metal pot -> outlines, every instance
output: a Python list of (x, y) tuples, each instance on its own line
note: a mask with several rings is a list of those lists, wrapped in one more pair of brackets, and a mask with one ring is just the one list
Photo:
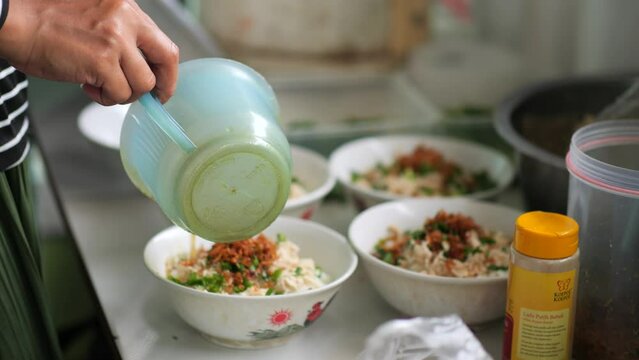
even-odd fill
[(495, 119), (495, 125), (499, 134), (514, 148), (518, 155), (519, 179), (523, 190), (525, 202), (528, 209), (566, 213), (569, 175), (565, 165), (565, 155), (569, 147), (571, 135), (581, 124), (585, 124), (588, 116), (594, 116), (617, 97), (630, 83), (630, 77), (591, 77), (552, 81), (536, 84), (517, 91), (499, 105)]

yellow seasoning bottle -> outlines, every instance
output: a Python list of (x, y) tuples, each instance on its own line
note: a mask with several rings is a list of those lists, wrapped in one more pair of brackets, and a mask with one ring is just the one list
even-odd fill
[(536, 211), (520, 215), (516, 222), (515, 236), (511, 249), (502, 359), (527, 359), (562, 360), (571, 358), (577, 280), (579, 261), (578, 238), (578, 224), (571, 218), (560, 214)]

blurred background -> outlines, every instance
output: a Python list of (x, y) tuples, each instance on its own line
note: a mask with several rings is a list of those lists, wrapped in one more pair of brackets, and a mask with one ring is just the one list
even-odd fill
[[(250, 65), (263, 74), (275, 89), (282, 111), (282, 122), (291, 142), (300, 143), (326, 154), (345, 139), (372, 133), (420, 129), (468, 138), (504, 149), (508, 148), (492, 129), (492, 114), (499, 102), (524, 85), (546, 80), (580, 76), (635, 74), (639, 69), (639, 43), (631, 37), (639, 31), (636, 16), (639, 12), (639, 3), (632, 0), (568, 0), (564, 1), (542, 0), (353, 0), (346, 2), (337, 0), (315, 1), (283, 0), (140, 0), (139, 4), (180, 47), (182, 60), (208, 56), (230, 57)], [(36, 113), (58, 107), (61, 101), (78, 90), (73, 86), (32, 79), (31, 94)]]
[[(633, 20), (639, 9), (633, 0), (614, 0), (603, 3), (595, 0), (571, 0), (558, 2), (549, 0), (519, 0), (509, 1), (487, 0), (356, 0), (345, 3), (337, 0), (310, 2), (287, 0), (260, 1), (256, 0), (184, 0), (185, 4), (193, 15), (229, 55), (239, 58), (269, 73), (276, 74), (322, 68), (335, 70), (339, 68), (358, 69), (384, 72), (408, 59), (422, 72), (435, 71), (427, 61), (439, 53), (447, 54), (437, 46), (458, 42), (458, 62), (449, 65), (461, 65), (465, 56), (482, 61), (474, 63), (473, 72), (486, 73), (503, 66), (512, 67), (519, 66), (518, 80), (527, 81), (574, 74), (636, 71), (639, 45), (629, 39), (639, 26)], [(439, 64), (450, 62), (450, 57), (439, 57)], [(484, 48), (483, 54), (476, 47)]]
[[(639, 31), (639, 24), (634, 20), (639, 12), (639, 3), (631, 0), (596, 1), (592, 0), (511, 0), (355, 0), (346, 2), (335, 0), (316, 2), (289, 0), (186, 0), (182, 3), (224, 54), (248, 64), (264, 74), (274, 87), (282, 107), (282, 120), (292, 142), (299, 142), (326, 154), (345, 137), (360, 136), (371, 132), (429, 128), (429, 132), (444, 133), (482, 142), (503, 149), (508, 149), (493, 130), (492, 116), (496, 106), (509, 94), (527, 84), (566, 77), (637, 73), (639, 66), (639, 44), (629, 36)], [(360, 99), (367, 99), (365, 107)]]

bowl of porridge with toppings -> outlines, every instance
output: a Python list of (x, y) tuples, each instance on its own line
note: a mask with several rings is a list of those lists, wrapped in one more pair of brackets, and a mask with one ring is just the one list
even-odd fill
[(338, 233), (322, 225), (290, 217), (280, 217), (262, 233), (252, 238), (229, 243), (214, 243), (194, 236), (177, 227), (172, 227), (154, 236), (145, 247), (144, 260), (147, 267), (160, 283), (162, 293), (169, 297), (177, 314), (207, 339), (221, 345), (236, 348), (265, 348), (284, 344), (294, 335), (315, 322), (327, 308), (345, 280), (351, 276), (357, 265), (357, 258), (345, 238)]
[(483, 145), (446, 137), (434, 136), (392, 135), (359, 139), (341, 146), (331, 156), (329, 161), (331, 170), (340, 184), (346, 188), (360, 210), (382, 202), (410, 198), (429, 198), (458, 197), (482, 199), (492, 198), (509, 185), (514, 175), (512, 164), (506, 155)]
[(299, 246), (289, 239), (282, 233), (277, 233), (275, 241), (262, 233), (252, 238), (230, 243), (217, 243), (210, 246), (196, 246), (187, 253), (182, 253), (168, 259), (166, 266), (167, 279), (181, 285), (212, 293), (247, 296), (268, 296), (298, 293), (319, 288), (330, 282), (330, 276), (310, 258), (300, 258)]
[(323, 156), (311, 150), (295, 145), (291, 145), (291, 156), (293, 164), (291, 187), (289, 194), (289, 198), (282, 213), (283, 215), (296, 217), (310, 220), (321, 204), (323, 200), (333, 188), (335, 186), (336, 180), (329, 170), (328, 162)]
[(348, 231), (351, 243), (361, 259), (371, 281), (378, 292), (389, 304), (404, 313), (413, 316), (439, 316), (456, 312), (467, 324), (478, 324), (497, 319), (504, 315), (510, 246), (514, 232), (515, 221), (520, 212), (500, 205), (465, 199), (409, 199), (377, 205), (363, 212), (355, 218)]

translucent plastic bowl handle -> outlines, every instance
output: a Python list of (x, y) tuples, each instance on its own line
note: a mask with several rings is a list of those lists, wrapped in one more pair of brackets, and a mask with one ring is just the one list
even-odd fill
[(168, 112), (156, 97), (150, 93), (146, 93), (140, 97), (139, 101), (143, 106), (148, 115), (163, 132), (176, 144), (185, 152), (189, 153), (196, 149), (196, 145), (191, 140), (180, 125)]

